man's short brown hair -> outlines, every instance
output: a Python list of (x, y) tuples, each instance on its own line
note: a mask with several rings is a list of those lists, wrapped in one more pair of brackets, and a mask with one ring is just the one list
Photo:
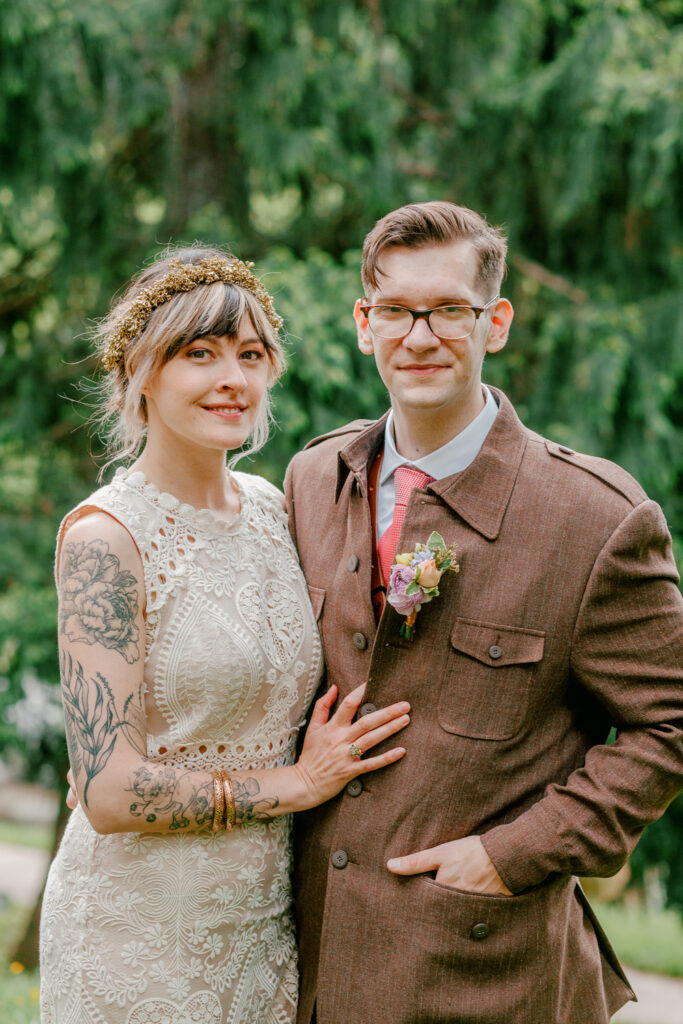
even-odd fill
[(382, 274), (380, 258), (385, 249), (396, 247), (418, 248), (430, 245), (445, 244), (467, 240), (471, 242), (479, 258), (478, 279), (490, 299), (497, 293), (504, 277), (507, 243), (501, 230), (490, 226), (484, 218), (472, 210), (446, 201), (432, 201), (409, 204), (391, 212), (378, 221), (365, 239), (363, 247), (361, 275), (366, 294), (379, 287), (379, 278)]

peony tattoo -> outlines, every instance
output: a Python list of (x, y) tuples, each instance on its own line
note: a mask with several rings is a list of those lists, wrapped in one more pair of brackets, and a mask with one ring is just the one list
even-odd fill
[(61, 572), (59, 626), (60, 630), (69, 640), (101, 645), (118, 651), (129, 664), (139, 659), (138, 639), (139, 635), (135, 620), (138, 608), (135, 576), (129, 572), (120, 570), (120, 562), (102, 539), (86, 543), (67, 543), (64, 548)]
[(407, 640), (414, 640), (416, 616), (423, 606), (439, 594), (439, 583), (445, 571), (459, 572), (459, 566), (452, 545), (447, 547), (441, 535), (433, 531), (426, 544), (417, 544), (414, 551), (396, 555), (390, 573), (387, 601), (395, 608), (398, 613), (406, 617), (401, 626), (400, 635)]

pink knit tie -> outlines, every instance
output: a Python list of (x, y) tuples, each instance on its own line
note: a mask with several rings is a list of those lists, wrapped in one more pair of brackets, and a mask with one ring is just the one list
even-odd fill
[(395, 494), (395, 504), (392, 522), (378, 542), (378, 551), (384, 582), (388, 586), (391, 567), (393, 562), (411, 492), (415, 488), (424, 489), (434, 478), (415, 468), (404, 465), (398, 467), (394, 472)]

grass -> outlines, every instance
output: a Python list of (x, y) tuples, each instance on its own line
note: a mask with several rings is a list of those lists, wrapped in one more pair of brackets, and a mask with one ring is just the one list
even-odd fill
[(15, 975), (6, 970), (0, 973), (0, 1004), (4, 1009), (3, 1024), (39, 1024), (39, 981), (37, 972), (25, 972)]
[(631, 907), (620, 904), (602, 904), (595, 902), (593, 906), (620, 960), (634, 968), (671, 977), (683, 978), (683, 920), (675, 911), (649, 911), (639, 907)]
[(3, 1024), (39, 1024), (39, 977), (37, 971), (27, 972), (19, 963), (8, 963), (9, 952), (20, 935), (28, 913), (27, 909), (14, 906), (0, 908), (0, 1005), (3, 1009), (2, 1020)]
[(0, 820), (0, 842), (43, 850), (51, 852), (54, 830), (53, 825), (45, 824), (22, 823)]

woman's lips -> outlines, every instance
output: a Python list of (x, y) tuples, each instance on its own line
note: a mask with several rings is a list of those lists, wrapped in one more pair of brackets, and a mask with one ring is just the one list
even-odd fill
[(203, 406), (204, 410), (224, 419), (236, 419), (240, 418), (244, 411), (244, 407), (238, 406)]

